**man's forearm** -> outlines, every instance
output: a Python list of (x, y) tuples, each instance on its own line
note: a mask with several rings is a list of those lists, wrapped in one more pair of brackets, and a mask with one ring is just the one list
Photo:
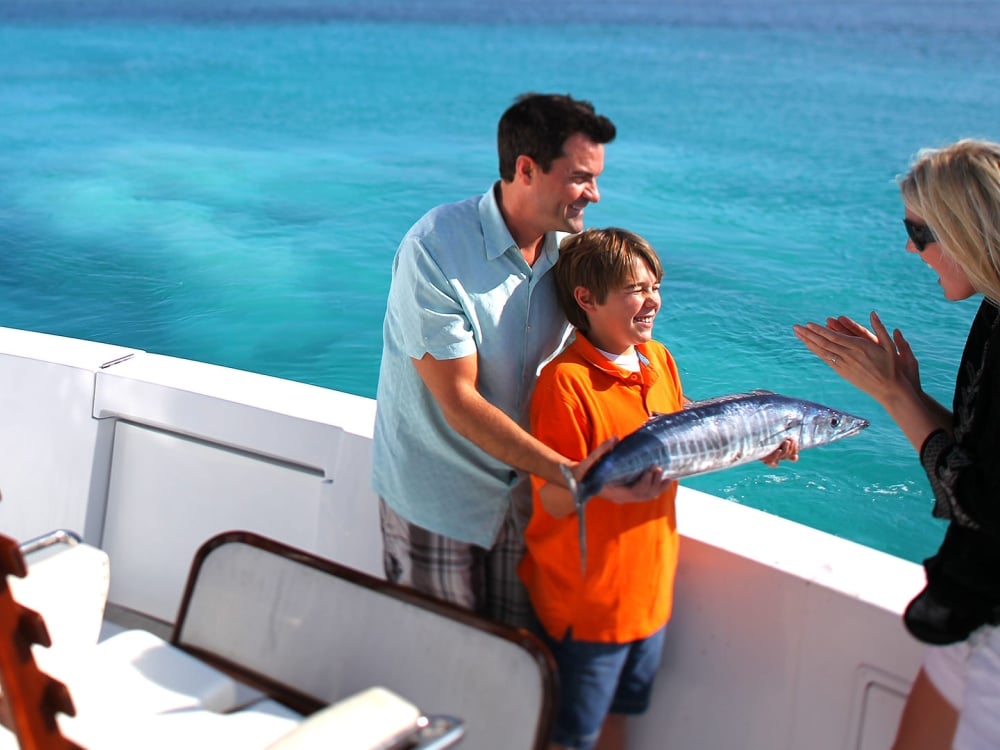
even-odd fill
[(468, 399), (450, 409), (445, 410), (445, 417), (451, 427), (493, 457), (515, 468), (531, 473), (559, 486), (566, 487), (566, 482), (558, 466), (570, 463), (560, 454), (532, 436), (502, 411), (480, 397), (476, 399)]

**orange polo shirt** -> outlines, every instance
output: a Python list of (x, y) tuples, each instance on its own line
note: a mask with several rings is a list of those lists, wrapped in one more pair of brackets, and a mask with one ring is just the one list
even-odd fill
[[(586, 502), (587, 570), (582, 574), (576, 512), (557, 520), (543, 508), (537, 492), (543, 481), (532, 475), (533, 513), (526, 531), (527, 552), (518, 569), (540, 621), (552, 637), (560, 640), (570, 627), (576, 640), (625, 643), (655, 634), (670, 618), (679, 542), (675, 511), (676, 482), (658, 498), (642, 503), (617, 504), (597, 496)], [(566, 457), (579, 461), (610, 436), (622, 437), (641, 426), (652, 414), (679, 411), (683, 406), (680, 380), (673, 358), (663, 345), (655, 341), (635, 347), (640, 355), (640, 372), (632, 373), (615, 366), (579, 332), (572, 343), (540, 372), (531, 403), (531, 433)]]

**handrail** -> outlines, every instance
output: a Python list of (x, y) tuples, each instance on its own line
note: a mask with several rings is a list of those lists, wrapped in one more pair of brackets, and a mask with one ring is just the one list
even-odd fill
[(65, 544), (69, 546), (75, 546), (82, 543), (82, 539), (79, 535), (72, 531), (64, 529), (58, 529), (24, 542), (19, 545), (20, 552), (22, 556), (26, 556), (43, 549), (59, 544)]
[(418, 728), (411, 733), (399, 745), (393, 746), (413, 750), (442, 750), (453, 747), (464, 737), (465, 729), (463, 720), (443, 715), (424, 715), (418, 721)]

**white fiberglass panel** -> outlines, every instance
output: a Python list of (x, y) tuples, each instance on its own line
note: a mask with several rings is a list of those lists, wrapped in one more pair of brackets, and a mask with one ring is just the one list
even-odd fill
[(256, 531), (304, 548), (315, 548), (319, 517), (326, 486), (318, 472), (156, 429), (120, 422), (116, 428), (104, 543), (111, 560), (111, 601), (170, 622), (174, 619), (194, 552), (205, 540), (219, 532), (237, 529)]
[(900, 616), (903, 605), (921, 587), (922, 567), (792, 522), (682, 487), (678, 497), (678, 525), (682, 537), (673, 616), (668, 626), (663, 660), (649, 711), (630, 727), (630, 742), (641, 748), (660, 747), (664, 736), (677, 748), (740, 748), (744, 750), (837, 750), (874, 748), (894, 733), (906, 691), (918, 669), (924, 647), (905, 633)]
[[(156, 355), (142, 355), (98, 374), (93, 402), (94, 417), (101, 421), (145, 426), (179, 440), (183, 437), (212, 450), (188, 451), (190, 463), (185, 470), (190, 474), (212, 472), (225, 455), (227, 465), (251, 459), (259, 471), (273, 477), (287, 470), (304, 475), (315, 474), (315, 483), (305, 482), (310, 503), (320, 494), (318, 513), (303, 516), (298, 498), (292, 504), (284, 494), (261, 500), (256, 484), (247, 488), (259, 499), (240, 508), (243, 513), (227, 515), (231, 529), (259, 529), (258, 523), (265, 523), (264, 533), (367, 572), (380, 575), (382, 569), (377, 500), (371, 489), (371, 436), (375, 411), (375, 401), (336, 391), (222, 367)], [(131, 479), (134, 469), (116, 458), (111, 467), (112, 472), (126, 471)], [(162, 443), (167, 461), (176, 443), (169, 441)], [(275, 524), (269, 517), (289, 512), (294, 515)], [(115, 477), (108, 492), (115, 493), (120, 478)], [(278, 532), (287, 527), (294, 534), (289, 538)], [(108, 506), (108, 517), (118, 514), (117, 508)], [(302, 524), (312, 533), (304, 540)], [(108, 523), (123, 523), (117, 517)], [(129, 533), (119, 528), (119, 537)], [(186, 571), (190, 558), (182, 562)]]
[(0, 467), (0, 530), (22, 542), (60, 528), (69, 528), (92, 544), (99, 544), (104, 513), (103, 473), (106, 461), (95, 460), (109, 447), (108, 437), (91, 415), (95, 373), (108, 363), (134, 355), (136, 350), (0, 327)]

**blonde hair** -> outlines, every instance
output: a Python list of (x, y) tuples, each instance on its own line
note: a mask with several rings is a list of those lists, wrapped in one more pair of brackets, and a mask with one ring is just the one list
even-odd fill
[(1000, 302), (1000, 144), (982, 140), (964, 139), (945, 147), (920, 151), (908, 172), (899, 182), (904, 206), (925, 221), (940, 243), (942, 251), (962, 268), (974, 289), (996, 302)]
[(569, 322), (581, 331), (590, 330), (586, 314), (579, 306), (574, 295), (576, 287), (581, 286), (591, 291), (598, 303), (604, 303), (609, 292), (633, 282), (633, 260), (639, 259), (646, 263), (658, 282), (662, 279), (663, 269), (657, 253), (644, 238), (627, 230), (612, 227), (604, 229), (591, 229), (566, 237), (561, 243), (559, 257), (554, 269), (557, 298)]

